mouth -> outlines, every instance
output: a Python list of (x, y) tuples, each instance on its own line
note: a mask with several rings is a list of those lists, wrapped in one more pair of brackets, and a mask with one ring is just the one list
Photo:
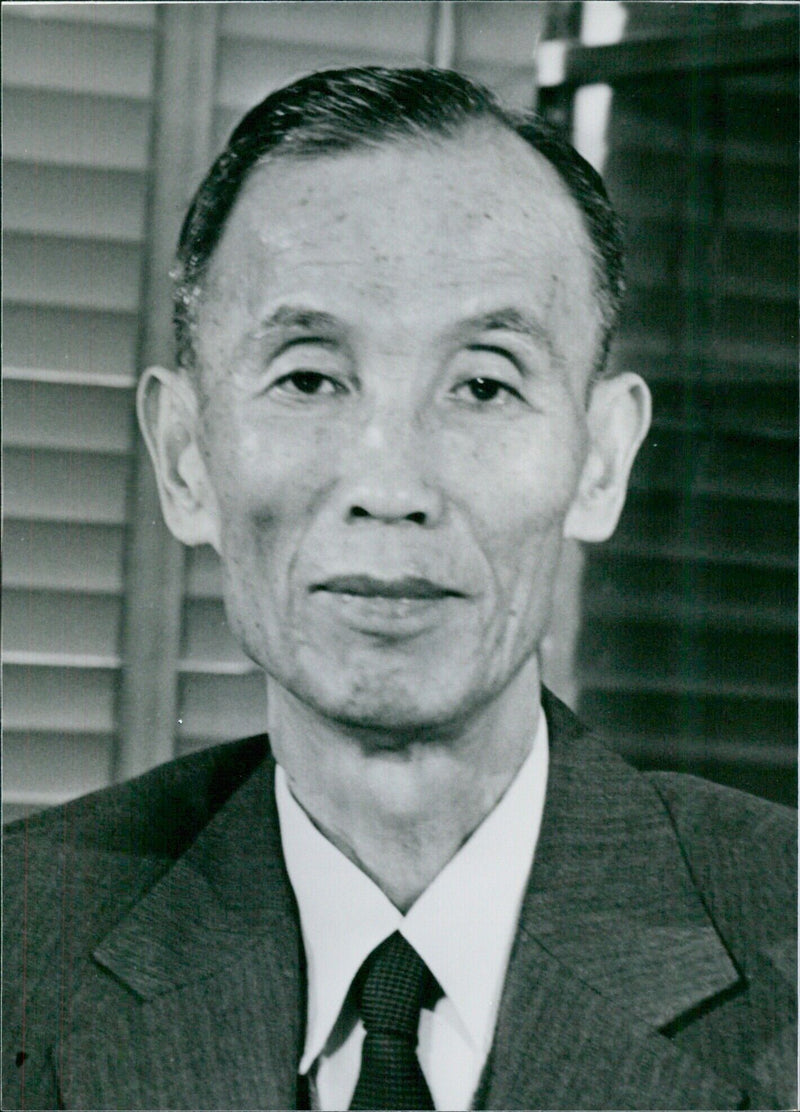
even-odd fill
[(458, 590), (423, 577), (407, 576), (386, 579), (362, 574), (347, 574), (334, 576), (312, 586), (310, 593), (321, 601), (325, 611), (340, 629), (342, 624), (361, 636), (373, 638), (383, 645), (407, 641), (441, 626), (444, 612), (455, 601), (467, 598)]
[(463, 598), (462, 592), (424, 578), (409, 576), (393, 579), (382, 579), (366, 575), (344, 575), (333, 577), (312, 587), (312, 591), (319, 591), (368, 599), (385, 599), (394, 601), (409, 600), (417, 600), (428, 601), (454, 597)]

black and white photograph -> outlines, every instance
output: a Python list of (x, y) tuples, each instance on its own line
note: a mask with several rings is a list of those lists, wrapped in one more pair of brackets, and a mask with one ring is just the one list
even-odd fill
[(233, 0), (226, 2), (7, 2), (2, 3), (2, 756), (2, 1099), (4, 1110), (523, 1110), (792, 1109), (797, 1108), (798, 226), (800, 7), (796, 3), (584, 0)]

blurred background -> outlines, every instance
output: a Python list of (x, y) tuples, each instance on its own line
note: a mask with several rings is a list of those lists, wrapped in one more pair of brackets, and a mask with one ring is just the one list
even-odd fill
[(796, 801), (797, 525), (797, 252), (798, 11), (794, 4), (555, 2), (385, 2), (380, 3), (2, 4), (4, 267), (4, 815), (7, 820), (144, 770), (172, 756), (263, 729), (264, 680), (235, 646), (225, 623), (215, 559), (209, 550), (183, 551), (162, 527), (152, 478), (134, 427), (133, 396), (137, 374), (149, 361), (171, 361), (169, 266), (180, 220), (191, 194), (242, 112), (272, 89), (313, 68), (366, 63), (445, 65), (479, 78), (514, 106), (533, 107), (570, 130), (577, 146), (603, 173), (628, 226), (629, 297), (613, 360), (646, 376), (654, 392), (655, 423), (633, 475), (631, 496), (616, 537), (603, 546), (568, 551), (546, 652), (545, 673), (552, 687), (639, 766), (688, 770), (787, 802)]

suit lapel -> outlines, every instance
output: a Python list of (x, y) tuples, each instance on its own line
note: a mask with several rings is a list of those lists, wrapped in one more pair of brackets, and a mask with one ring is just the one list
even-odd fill
[(739, 983), (739, 976), (706, 913), (691, 880), (669, 818), (648, 781), (582, 731), (570, 713), (548, 695), (544, 702), (551, 736), (551, 766), (543, 824), (509, 968), (484, 1095), (489, 1108), (656, 1108), (737, 1107), (742, 1095), (659, 1033), (660, 1028)]
[(302, 950), (296, 906), (283, 862), (273, 788), (274, 763), (268, 759), (220, 810), (182, 858), (95, 950), (95, 963), (77, 989), (57, 1055), (61, 1092), (66, 1107), (124, 1108), (293, 1107), (296, 1100), (296, 1072), (301, 1050), (305, 1005)]

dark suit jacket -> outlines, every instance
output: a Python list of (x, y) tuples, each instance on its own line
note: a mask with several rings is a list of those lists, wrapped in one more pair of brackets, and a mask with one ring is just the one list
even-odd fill
[[(304, 963), (297, 911), (281, 853), (268, 744), (262, 736), (174, 762), (135, 780), (15, 824), (6, 835), (4, 1108), (294, 1108), (304, 1025)], [(551, 773), (540, 840), (520, 919), (492, 1050), (476, 1100), (477, 1108), (787, 1108), (795, 1106), (794, 813), (687, 776), (637, 773), (583, 730), (565, 707), (545, 695), (551, 739)]]

